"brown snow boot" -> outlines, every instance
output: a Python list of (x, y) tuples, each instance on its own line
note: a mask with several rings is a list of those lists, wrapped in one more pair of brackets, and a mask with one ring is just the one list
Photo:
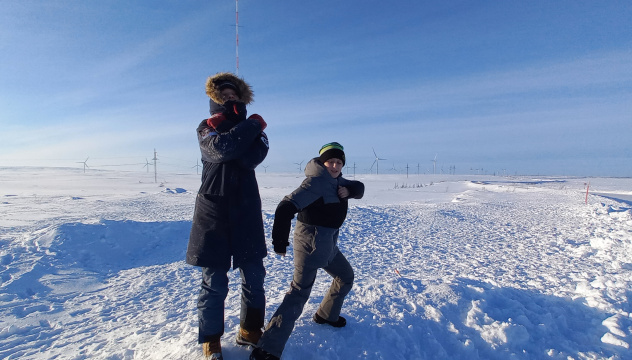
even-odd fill
[(206, 359), (213, 360), (223, 360), (221, 348), (221, 343), (219, 337), (217, 340), (213, 340), (209, 341), (203, 343), (203, 354)]
[(240, 345), (247, 346), (251, 346), (256, 347), (258, 342), (262, 335), (262, 331), (260, 329), (254, 330), (250, 330), (250, 331), (240, 327), (239, 332), (236, 337), (236, 343)]

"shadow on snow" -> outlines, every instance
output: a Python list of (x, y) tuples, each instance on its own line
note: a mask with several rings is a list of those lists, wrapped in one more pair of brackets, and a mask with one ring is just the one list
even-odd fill
[(310, 309), (306, 308), (293, 333), (286, 350), (306, 360), (313, 358), (305, 352), (306, 347), (331, 351), (332, 360), (340, 358), (334, 353), (355, 354), (352, 358), (369, 359), (524, 359), (548, 358), (555, 359), (580, 358), (590, 353), (597, 358), (624, 358), (630, 349), (603, 343), (601, 339), (609, 330), (601, 323), (610, 315), (584, 304), (582, 299), (575, 300), (542, 294), (534, 291), (510, 288), (501, 288), (477, 280), (458, 278), (448, 284), (429, 284), (403, 277), (383, 285), (396, 291), (369, 302), (361, 289), (353, 290), (343, 309), (348, 321), (347, 328), (335, 329), (312, 323), (311, 312), (322, 299), (321, 294), (312, 294)]
[(65, 282), (73, 282), (77, 284), (94, 280), (100, 281), (121, 271), (140, 267), (167, 264), (184, 260), (191, 225), (191, 221), (157, 222), (113, 221), (107, 220), (96, 224), (68, 223), (47, 230), (34, 239), (35, 247), (33, 263), (28, 271), (12, 281), (5, 287), (5, 291), (27, 297), (35, 295), (41, 296), (48, 293), (53, 289), (49, 286), (58, 278), (63, 278)]

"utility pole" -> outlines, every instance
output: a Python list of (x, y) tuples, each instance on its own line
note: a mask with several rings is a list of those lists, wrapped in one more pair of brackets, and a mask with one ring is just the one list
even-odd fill
[(153, 157), (154, 165), (155, 179), (155, 183), (157, 183), (157, 153), (155, 149), (154, 150), (154, 159)]
[(353, 176), (355, 180), (356, 172), (356, 164), (354, 161), (353, 165), (353, 169), (354, 173), (353, 173), (354, 175)]

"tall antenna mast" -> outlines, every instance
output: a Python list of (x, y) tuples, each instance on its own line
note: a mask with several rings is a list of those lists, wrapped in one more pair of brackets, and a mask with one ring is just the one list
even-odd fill
[(239, 25), (238, 6), (238, 0), (236, 0), (236, 48), (236, 73), (237, 77), (239, 74), (239, 53), (238, 49), (239, 45), (239, 38), (238, 31)]

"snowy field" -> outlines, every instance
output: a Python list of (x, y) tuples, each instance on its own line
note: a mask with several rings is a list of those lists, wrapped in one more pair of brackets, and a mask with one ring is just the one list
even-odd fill
[[(632, 178), (507, 177), (456, 175), (356, 175), (366, 186), (365, 199), (351, 202), (349, 216), (341, 231), (340, 247), (356, 271), (356, 282), (342, 309), (349, 325), (341, 330), (314, 324), (311, 319), (331, 280), (320, 272), (311, 298), (288, 343), (282, 359), (632, 359)], [(201, 277), (199, 269), (185, 264), (184, 260), (199, 175), (161, 175), (155, 184), (153, 173), (41, 168), (0, 168), (0, 359), (201, 359), (201, 347), (197, 343), (196, 299)], [(284, 258), (273, 254), (269, 237), (276, 204), (302, 182), (303, 175), (258, 173), (269, 254), (266, 260), (267, 320), (280, 303), (292, 276), (292, 251)], [(234, 345), (239, 318), (238, 272), (231, 272), (231, 289), (226, 305), (226, 331), (223, 342), (225, 360), (247, 360), (250, 350)]]

